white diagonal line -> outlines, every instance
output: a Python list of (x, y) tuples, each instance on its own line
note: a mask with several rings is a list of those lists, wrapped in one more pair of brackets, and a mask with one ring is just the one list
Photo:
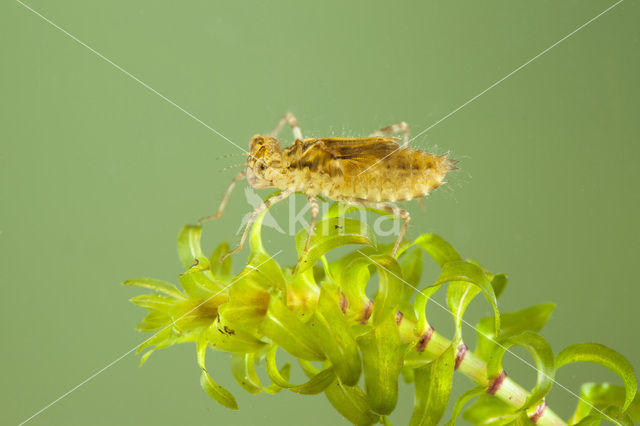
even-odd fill
[(243, 148), (197, 117), (140, 79), (101, 53), (85, 43), (72, 34), (67, 31), (20, 0), (15, 1), (24, 7), (81, 45), (86, 48), (99, 57), (110, 64), (123, 73), (181, 111), (214, 133), (227, 141), (241, 150), (247, 152)]
[[(495, 340), (490, 336), (481, 331), (462, 317), (456, 316), (462, 322), (500, 347), (525, 364), (543, 375), (555, 384), (585, 403), (614, 423), (622, 426), (621, 424), (575, 393), (545, 373), (529, 362)], [(366, 254), (359, 250), (355, 250), (365, 257), (410, 287), (426, 297), (428, 297), (426, 294), (391, 271), (383, 265), (377, 262)], [(452, 311), (432, 298), (427, 298), (431, 301), (443, 309), (451, 315), (455, 315)]]
[(133, 352), (140, 346), (148, 341), (163, 331), (177, 323), (180, 320), (207, 302), (227, 289), (232, 285), (243, 277), (252, 272), (282, 252), (281, 250), (257, 266), (252, 268), (245, 273), (240, 275), (221, 290), (208, 298), (189, 311), (184, 314), (170, 324), (166, 326), (142, 342), (138, 344), (108, 364), (51, 402), (28, 418), (22, 421), (18, 426), (22, 426), (76, 390)]
[(365, 172), (396, 152), (420, 136), (439, 124), (489, 91), (549, 51), (590, 24), (600, 17), (614, 8), (625, 0), (620, 0), (615, 3), (577, 28), (518, 67), (488, 87), (465, 102), (417, 134), (408, 141), (406, 145), (401, 146), (377, 161), (359, 173), (358, 176)]
[[(251, 155), (248, 151), (237, 144), (208, 124), (155, 89), (101, 53), (85, 43), (72, 34), (67, 31), (20, 0), (15, 1), (24, 7), (84, 47), (138, 83), (164, 100), (194, 120), (239, 149), (245, 153)], [(257, 161), (263, 163), (266, 167), (271, 168), (268, 164), (265, 163), (263, 159), (258, 159), (252, 156)], [(272, 168), (279, 175), (278, 170)]]

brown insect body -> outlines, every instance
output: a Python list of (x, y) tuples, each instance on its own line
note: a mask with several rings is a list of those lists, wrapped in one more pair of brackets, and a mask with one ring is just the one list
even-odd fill
[(276, 137), (256, 135), (251, 140), (251, 151), (246, 172), (248, 181), (255, 189), (274, 188), (303, 193), (309, 196), (321, 195), (342, 202), (364, 201), (376, 203), (385, 202), (407, 201), (425, 196), (443, 183), (445, 175), (453, 168), (454, 162), (448, 159), (446, 155), (439, 156), (399, 145), (396, 138), (388, 137), (303, 139), (295, 141), (290, 147), (282, 149)]
[[(307, 254), (319, 212), (317, 196), (321, 195), (343, 203), (386, 210), (404, 221), (391, 254), (395, 256), (405, 235), (410, 218), (409, 212), (391, 203), (398, 201), (406, 201), (426, 196), (434, 189), (443, 184), (445, 175), (454, 168), (455, 161), (448, 159), (448, 155), (439, 156), (407, 147), (409, 140), (408, 126), (404, 122), (386, 127), (363, 138), (303, 138), (294, 116), (288, 113), (278, 123), (270, 135), (256, 135), (251, 139), (246, 168), (233, 179), (216, 214), (201, 219), (198, 224), (221, 216), (233, 188), (238, 180), (246, 178), (251, 186), (257, 189), (274, 188), (281, 189), (280, 193), (266, 200), (254, 210), (247, 223), (238, 246), (227, 255), (233, 254), (241, 249), (246, 239), (251, 225), (257, 216), (272, 205), (285, 199), (296, 192), (305, 194), (311, 207), (311, 220), (304, 250), (294, 270)], [(295, 141), (290, 147), (282, 148), (276, 136), (287, 121), (291, 127)], [(397, 144), (398, 138), (385, 135), (397, 132), (404, 132), (404, 145)]]

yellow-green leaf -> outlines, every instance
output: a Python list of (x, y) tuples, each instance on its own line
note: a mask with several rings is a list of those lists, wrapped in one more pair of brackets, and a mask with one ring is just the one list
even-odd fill
[(226, 389), (217, 383), (208, 375), (207, 371), (203, 369), (201, 373), (200, 383), (202, 387), (209, 396), (222, 405), (228, 408), (233, 410), (237, 410), (238, 406), (237, 402), (232, 394)]
[(220, 264), (220, 258), (230, 251), (229, 244), (225, 241), (217, 246), (210, 257), (210, 267), (211, 273), (215, 276), (227, 276), (231, 274), (232, 262), (231, 256), (226, 257), (224, 261)]
[(295, 313), (288, 309), (278, 297), (272, 297), (268, 311), (261, 326), (261, 329), (265, 336), (294, 356), (303, 359), (317, 361), (326, 359), (324, 353), (316, 340), (313, 332), (310, 328), (307, 323), (303, 322), (297, 317)]
[[(376, 244), (375, 236), (367, 225), (357, 220), (343, 217), (337, 217), (323, 220), (317, 223), (314, 234), (311, 238), (309, 250), (306, 256), (302, 259), (298, 270), (298, 274), (315, 265), (322, 256), (335, 248), (350, 244), (368, 245), (370, 246)], [(296, 235), (296, 246), (299, 257), (303, 252), (308, 233), (307, 229), (303, 229)]]
[(154, 290), (158, 291), (173, 297), (177, 299), (185, 299), (184, 295), (176, 286), (171, 283), (165, 281), (148, 278), (139, 278), (135, 279), (129, 280), (122, 282), (123, 285), (130, 285), (148, 288)]
[(309, 381), (300, 385), (296, 385), (289, 383), (287, 379), (281, 375), (280, 369), (278, 371), (276, 360), (277, 346), (273, 345), (267, 354), (267, 372), (272, 381), (277, 385), (283, 388), (286, 388), (293, 392), (306, 395), (310, 395), (317, 394), (324, 391), (332, 382), (336, 380), (336, 376), (333, 367), (328, 368), (323, 370), (311, 377)]
[(187, 225), (180, 231), (178, 238), (178, 251), (179, 257), (185, 269), (188, 269), (196, 263), (196, 259), (207, 259), (202, 250), (200, 242), (201, 237), (202, 227), (200, 226)]

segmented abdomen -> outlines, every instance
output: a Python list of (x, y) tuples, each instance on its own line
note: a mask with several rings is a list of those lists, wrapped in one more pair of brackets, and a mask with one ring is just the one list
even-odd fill
[(307, 191), (300, 189), (304, 192), (315, 194), (321, 194), (335, 200), (366, 200), (372, 202), (385, 202), (406, 201), (426, 196), (433, 190), (444, 183), (445, 174), (454, 168), (454, 162), (447, 159), (446, 155), (438, 156), (420, 151), (410, 151), (406, 150), (391, 156), (363, 172), (330, 177), (325, 174), (311, 172), (305, 186)]

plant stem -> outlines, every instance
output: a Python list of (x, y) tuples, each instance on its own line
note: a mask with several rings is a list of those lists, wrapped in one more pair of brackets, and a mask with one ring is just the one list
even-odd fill
[[(518, 384), (508, 377), (500, 377), (504, 380), (488, 379), (487, 374), (487, 366), (485, 362), (470, 351), (466, 351), (460, 361), (457, 370), (480, 386), (485, 387), (500, 399), (516, 408), (522, 407), (530, 394)], [(424, 363), (439, 357), (453, 342), (433, 331), (419, 356)], [(399, 327), (400, 335), (403, 342), (412, 344), (416, 344), (422, 338), (415, 333), (415, 323), (403, 316), (403, 323)], [(548, 407), (544, 407), (543, 411), (537, 415), (536, 424), (546, 426), (567, 426), (565, 422)], [(408, 362), (421, 362), (415, 359)]]

